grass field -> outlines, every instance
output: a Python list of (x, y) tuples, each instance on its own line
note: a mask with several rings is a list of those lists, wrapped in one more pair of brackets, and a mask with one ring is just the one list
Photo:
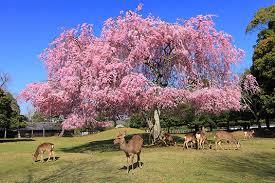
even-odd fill
[[(73, 182), (159, 182), (245, 182), (275, 182), (275, 139), (271, 139), (255, 138), (252, 140), (241, 141), (242, 146), (240, 150), (223, 150), (216, 151), (211, 149), (198, 151), (193, 149), (183, 150), (181, 146), (172, 147), (144, 148), (140, 158), (143, 163), (143, 169), (136, 168), (127, 174), (125, 169), (126, 159), (124, 153), (111, 143), (118, 130), (113, 129), (96, 134), (82, 137), (62, 137), (34, 138), (33, 141), (24, 141), (0, 143), (0, 182), (64, 182), (68, 183)], [(36, 163), (32, 163), (32, 155), (37, 145), (43, 142), (51, 142), (55, 144), (56, 148), (56, 156), (60, 158), (56, 162)], [(127, 129), (128, 134), (139, 133), (143, 133), (143, 131), (135, 129)]]

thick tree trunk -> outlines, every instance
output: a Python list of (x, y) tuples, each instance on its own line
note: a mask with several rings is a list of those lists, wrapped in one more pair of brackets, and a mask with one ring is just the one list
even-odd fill
[(31, 131), (31, 138), (33, 138), (33, 128)]
[(4, 135), (4, 139), (6, 139), (7, 133), (7, 129), (5, 127)]
[(265, 119), (266, 126), (269, 130), (270, 126), (270, 120), (268, 117), (266, 118)]
[(160, 117), (160, 110), (158, 109), (157, 108), (154, 112), (154, 123), (155, 121), (153, 128), (153, 136), (154, 142), (159, 138), (161, 133), (160, 119), (159, 115)]
[(146, 118), (147, 123), (148, 125), (149, 131), (148, 142), (149, 144), (153, 144), (152, 138), (153, 134), (153, 127), (154, 125), (151, 119), (149, 118), (150, 119)]
[(45, 129), (43, 127), (43, 137), (45, 137)]
[(62, 130), (58, 136), (61, 137), (64, 135), (65, 129), (63, 127)]

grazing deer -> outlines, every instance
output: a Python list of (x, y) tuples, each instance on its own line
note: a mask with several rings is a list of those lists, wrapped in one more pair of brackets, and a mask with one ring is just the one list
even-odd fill
[(188, 143), (191, 142), (191, 148), (194, 146), (192, 145), (196, 143), (196, 138), (194, 134), (185, 134), (183, 138), (184, 138), (184, 147), (182, 148), (186, 147), (187, 150), (188, 148)]
[(54, 160), (55, 160), (54, 149), (54, 144), (50, 143), (43, 143), (39, 145), (36, 150), (33, 156), (33, 160), (35, 161), (39, 160), (38, 159), (40, 155), (40, 161), (43, 162), (44, 162), (43, 154), (46, 152), (50, 153), (49, 154), (47, 161), (47, 163), (52, 155), (53, 159)]
[(222, 146), (221, 145), (222, 140), (225, 140), (232, 145), (232, 144), (236, 144), (236, 148), (239, 149), (240, 147), (240, 143), (236, 140), (237, 139), (233, 137), (232, 133), (231, 133), (224, 131), (217, 131), (214, 137), (215, 139), (215, 143), (216, 149), (217, 151), (217, 145), (219, 145), (219, 147), (223, 150), (224, 150)]
[(116, 145), (117, 144), (119, 144), (121, 150), (122, 150), (125, 152), (127, 160), (127, 173), (129, 173), (129, 160), (131, 161), (132, 169), (132, 171), (134, 167), (133, 166), (134, 155), (136, 154), (137, 156), (137, 162), (139, 167), (142, 168), (141, 166), (142, 166), (140, 161), (140, 157), (141, 149), (143, 144), (143, 140), (140, 135), (134, 135), (127, 143), (125, 139), (125, 133), (123, 134), (119, 133), (115, 139), (113, 143)]
[(255, 132), (254, 130), (247, 130), (249, 131), (244, 131), (244, 139), (250, 139), (254, 137), (252, 136), (256, 133)]
[(166, 132), (166, 133), (163, 134), (163, 140), (167, 146), (167, 142), (168, 144), (169, 145), (175, 145), (176, 143), (172, 135), (171, 134)]
[(203, 129), (195, 134), (195, 135), (197, 142), (197, 149), (204, 149), (204, 144), (207, 139), (206, 131), (204, 129), (203, 127)]

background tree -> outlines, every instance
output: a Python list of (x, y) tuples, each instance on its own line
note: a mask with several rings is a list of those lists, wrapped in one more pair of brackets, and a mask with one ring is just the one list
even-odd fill
[(22, 115), (20, 115), (20, 110), (18, 105), (15, 99), (9, 92), (5, 91), (2, 89), (0, 89), (0, 127), (5, 129), (5, 133), (4, 138), (6, 138), (6, 130), (9, 129), (18, 129), (25, 126), (26, 125), (26, 121), (27, 119)]
[(259, 9), (256, 13), (251, 21), (247, 27), (246, 32), (250, 32), (260, 26), (260, 31), (258, 34), (258, 38), (256, 44), (254, 48), (253, 61), (251, 68), (251, 73), (255, 76), (260, 87), (262, 89), (259, 95), (259, 100), (261, 107), (261, 115), (266, 121), (266, 125), (269, 129), (270, 123), (270, 118), (274, 118), (275, 114), (275, 6), (274, 4), (268, 7)]

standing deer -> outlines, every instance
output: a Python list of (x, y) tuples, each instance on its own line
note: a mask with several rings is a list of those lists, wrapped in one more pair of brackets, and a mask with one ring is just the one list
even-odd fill
[(239, 149), (240, 147), (240, 143), (236, 140), (231, 133), (224, 131), (217, 131), (214, 137), (215, 139), (215, 143), (216, 149), (217, 151), (217, 145), (219, 145), (219, 147), (223, 150), (224, 150), (222, 146), (221, 145), (222, 140), (225, 140), (232, 145), (232, 144), (236, 144), (236, 148)]
[(143, 144), (143, 140), (140, 135), (134, 135), (127, 143), (125, 139), (125, 133), (123, 134), (119, 133), (115, 139), (113, 143), (116, 145), (117, 144), (119, 144), (121, 150), (122, 150), (125, 152), (127, 160), (127, 173), (129, 173), (129, 159), (130, 159), (132, 167), (132, 171), (134, 167), (133, 166), (134, 155), (136, 154), (137, 156), (137, 162), (139, 167), (142, 168), (142, 165), (140, 161), (140, 157), (141, 149)]
[(194, 134), (185, 134), (183, 138), (184, 138), (184, 147), (182, 148), (186, 147), (187, 150), (188, 148), (188, 143), (191, 142), (191, 148), (194, 146), (192, 145), (196, 143), (196, 138)]
[(244, 131), (244, 139), (250, 139), (254, 137), (252, 136), (256, 133), (255, 132), (254, 130), (247, 130), (249, 131)]
[(206, 131), (204, 129), (203, 127), (203, 129), (195, 134), (195, 135), (197, 142), (197, 149), (204, 149), (204, 144), (207, 139)]
[(39, 160), (38, 159), (40, 155), (40, 161), (43, 162), (44, 162), (43, 154), (46, 152), (48, 152), (49, 155), (47, 161), (47, 163), (52, 155), (53, 159), (54, 160), (55, 160), (54, 149), (54, 144), (50, 143), (43, 143), (39, 145), (36, 150), (33, 156), (33, 160), (35, 161)]

